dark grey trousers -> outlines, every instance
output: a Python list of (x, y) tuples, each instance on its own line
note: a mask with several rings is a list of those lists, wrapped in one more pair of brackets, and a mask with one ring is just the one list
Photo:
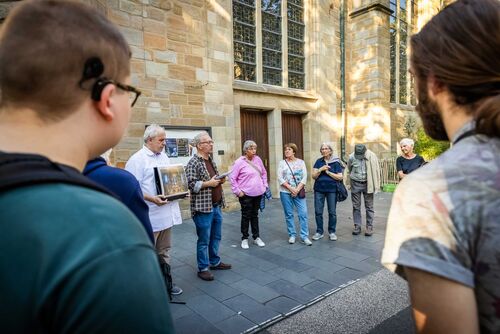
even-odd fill
[(367, 193), (367, 182), (359, 182), (351, 179), (351, 196), (353, 207), (353, 220), (355, 225), (362, 226), (361, 207), (361, 195), (363, 195), (366, 212), (366, 226), (373, 226), (374, 212), (374, 193)]

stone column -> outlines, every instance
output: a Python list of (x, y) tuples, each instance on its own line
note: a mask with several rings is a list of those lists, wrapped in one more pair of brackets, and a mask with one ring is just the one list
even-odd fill
[(376, 153), (391, 150), (391, 126), (389, 96), (390, 82), (389, 13), (390, 15), (389, 0), (359, 0), (352, 3), (346, 28), (347, 34), (346, 75), (347, 79), (346, 83), (347, 135), (347, 153), (352, 152), (355, 143), (364, 143)]
[(279, 198), (279, 187), (276, 175), (279, 163), (283, 158), (282, 126), (282, 119), (281, 114), (282, 110), (279, 108), (275, 108), (267, 114), (268, 119), (269, 153), (269, 186), (272, 192), (274, 198)]

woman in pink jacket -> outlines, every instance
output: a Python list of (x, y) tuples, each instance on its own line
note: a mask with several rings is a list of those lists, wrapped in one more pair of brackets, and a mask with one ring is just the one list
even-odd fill
[(267, 179), (267, 173), (261, 159), (256, 155), (257, 147), (256, 143), (251, 140), (246, 140), (243, 146), (243, 155), (235, 161), (230, 178), (231, 182), (232, 192), (238, 197), (241, 207), (242, 216), (241, 219), (241, 228), (242, 238), (241, 247), (248, 250), (249, 225), (251, 225), (253, 243), (263, 248), (265, 244), (260, 237), (259, 232), (258, 212), (262, 196), (265, 192), (268, 186)]

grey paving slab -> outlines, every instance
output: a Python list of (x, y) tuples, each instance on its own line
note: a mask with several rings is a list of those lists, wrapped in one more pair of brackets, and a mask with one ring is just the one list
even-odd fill
[(245, 330), (254, 326), (255, 324), (246, 318), (242, 316), (237, 314), (237, 315), (230, 317), (232, 318), (227, 319), (215, 324), (216, 327), (226, 334), (232, 334), (244, 332)]
[(275, 281), (280, 278), (271, 274), (255, 268), (250, 266), (236, 266), (232, 269), (237, 273), (248, 279), (251, 279), (253, 282), (263, 286), (271, 282)]
[[(378, 259), (382, 248), (385, 231), (385, 222), (391, 197), (384, 194), (375, 196), (375, 234), (370, 238), (364, 236), (352, 236), (352, 205), (349, 200), (339, 203), (337, 207), (337, 231), (338, 241), (330, 241), (327, 236), (308, 247), (299, 242), (289, 244), (280, 201), (276, 199), (267, 202), (265, 211), (259, 214), (261, 236), (267, 245), (263, 249), (251, 244), (249, 250), (241, 250), (240, 211), (224, 212), (222, 235), (219, 253), (223, 262), (233, 264), (232, 270), (222, 271), (213, 271), (216, 280), (210, 282), (202, 281), (197, 277), (196, 248), (196, 233), (193, 222), (189, 219), (174, 227), (172, 257), (171, 265), (175, 283), (185, 291), (176, 300), (187, 301), (186, 305), (171, 307), (175, 325), (180, 324), (181, 333), (226, 333), (242, 331), (280, 315), (352, 280), (364, 277), (382, 267)], [(308, 199), (310, 237), (315, 231), (312, 192)], [(190, 322), (193, 330), (188, 331)]]
[(299, 286), (303, 286), (312, 282), (316, 280), (315, 279), (308, 275), (284, 268), (281, 268), (273, 271), (273, 275), (274, 275), (280, 278), (285, 279)]
[(299, 260), (305, 257), (307, 257), (310, 255), (306, 252), (298, 252), (290, 251), (290, 246), (289, 244), (279, 243), (281, 244), (269, 250), (268, 251), (272, 253), (277, 254), (283, 257), (294, 260)]
[(272, 309), (256, 301), (245, 294), (242, 294), (227, 300), (223, 302), (224, 304), (238, 313), (241, 312), (240, 314), (256, 324), (259, 324), (269, 319), (279, 315), (279, 313)]
[(261, 324), (271, 319), (282, 316), (280, 315), (282, 314), (273, 309), (267, 306), (265, 308), (261, 308), (253, 310), (243, 314), (242, 315), (251, 321), (257, 324)]
[(311, 266), (296, 259), (291, 259), (287, 257), (270, 252), (265, 251), (258, 255), (259, 256), (266, 259), (268, 261), (276, 264), (276, 267), (271, 269), (280, 268), (284, 268), (301, 271), (311, 268), (309, 267)]
[(314, 267), (322, 269), (329, 272), (335, 272), (340, 270), (344, 268), (345, 266), (340, 264), (336, 264), (332, 262), (312, 257), (308, 257), (308, 258), (301, 259), (300, 262), (306, 263), (310, 263), (312, 265), (308, 268)]
[(271, 288), (276, 291), (282, 295), (293, 299), (298, 301), (303, 304), (304, 304), (313, 299), (316, 295), (306, 290), (301, 287), (290, 282), (282, 279), (268, 284), (267, 286)]
[(361, 254), (346, 248), (347, 242), (345, 245), (339, 244), (331, 251), (336, 254), (334, 255), (350, 258), (354, 260), (361, 261), (366, 259), (370, 257), (369, 255)]
[(185, 301), (191, 298), (193, 298), (197, 296), (201, 296), (206, 294), (205, 292), (199, 289), (193, 285), (189, 284), (189, 282), (176, 280), (176, 285), (177, 285), (183, 289), (183, 293), (180, 295), (173, 296), (173, 300), (176, 301)]
[(237, 261), (239, 263), (245, 264), (254, 267), (258, 268), (264, 271), (270, 270), (278, 267), (279, 265), (261, 258), (256, 254), (249, 253), (251, 252), (257, 253), (261, 251), (260, 249), (253, 251), (241, 251), (238, 249), (228, 254), (223, 254), (228, 256), (228, 258), (235, 259), (231, 262)]
[(223, 332), (217, 328), (210, 322), (203, 318), (197, 314), (194, 313), (175, 320), (174, 321), (176, 332), (178, 334), (222, 334)]
[[(206, 282), (201, 280), (197, 280), (196, 284), (199, 289), (203, 291), (210, 296), (220, 301), (222, 301), (230, 298), (240, 294), (241, 292), (233, 288), (228, 285), (217, 280), (213, 282)], [(217, 278), (219, 273), (217, 272)]]
[(294, 308), (300, 305), (300, 302), (285, 296), (280, 296), (268, 302), (266, 305), (275, 310), (283, 314), (285, 314), (289, 312)]
[(234, 270), (224, 270), (216, 272), (216, 280), (229, 285), (245, 278), (244, 276), (238, 273)]
[(353, 269), (361, 271), (368, 273), (374, 272), (380, 269), (380, 263), (377, 265), (371, 264), (367, 262), (358, 262), (354, 260), (344, 257), (339, 257), (334, 259), (333, 258), (332, 262), (338, 264), (347, 268)]
[(331, 272), (323, 270), (315, 267), (310, 269), (303, 272), (301, 273), (307, 275), (308, 275), (318, 280), (320, 280), (336, 286), (347, 282), (348, 280), (339, 282), (339, 280), (335, 278), (335, 272)]
[(335, 273), (334, 277), (340, 281), (340, 282), (344, 281), (345, 282), (357, 279), (366, 275), (366, 273), (354, 269), (346, 268), (336, 272)]
[(233, 288), (240, 290), (241, 292), (261, 303), (264, 303), (279, 296), (279, 294), (269, 287), (260, 285), (251, 281), (247, 279), (243, 279), (233, 284)]
[(186, 305), (191, 309), (204, 318), (214, 324), (221, 321), (233, 316), (235, 312), (218, 301), (214, 298), (207, 295), (200, 296), (196, 296), (192, 298), (186, 300)]
[(176, 304), (170, 303), (172, 304), (169, 304), (172, 317), (175, 320), (182, 317), (193, 314), (195, 312), (186, 305), (184, 304)]
[(335, 288), (333, 285), (324, 282), (319, 280), (316, 280), (312, 282), (304, 286), (303, 285), (303, 289), (317, 295), (320, 295), (325, 293)]

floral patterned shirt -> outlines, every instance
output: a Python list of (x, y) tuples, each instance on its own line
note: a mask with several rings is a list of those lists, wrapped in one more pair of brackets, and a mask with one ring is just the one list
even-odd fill
[[(397, 188), (394, 195), (388, 221), (385, 244), (382, 256), (382, 263), (391, 270), (403, 275), (402, 267), (406, 266), (428, 272), (462, 284), (474, 289), (477, 303), (482, 333), (500, 333), (500, 139), (487, 137), (480, 135), (473, 135), (462, 139), (437, 159), (405, 177)], [(470, 122), (456, 134), (455, 139), (471, 128)]]
[[(285, 192), (290, 193), (289, 190), (281, 185), (286, 182), (295, 188), (298, 186), (298, 183), (301, 183), (305, 186), (307, 178), (307, 171), (306, 166), (303, 160), (297, 158), (292, 162), (284, 160), (280, 161), (278, 169), (278, 180), (280, 187), (280, 192)], [(293, 171), (293, 177), (292, 174), (292, 169)]]

